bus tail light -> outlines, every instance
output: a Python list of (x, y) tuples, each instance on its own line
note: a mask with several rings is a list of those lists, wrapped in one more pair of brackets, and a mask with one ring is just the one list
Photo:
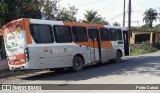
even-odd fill
[(29, 60), (29, 55), (28, 48), (25, 48), (24, 52), (25, 54), (25, 61), (28, 62)]

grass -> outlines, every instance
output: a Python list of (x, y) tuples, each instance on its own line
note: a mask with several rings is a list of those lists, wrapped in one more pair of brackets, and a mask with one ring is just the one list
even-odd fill
[(142, 44), (132, 46), (131, 51), (131, 55), (138, 55), (150, 53), (158, 51), (158, 48), (153, 47), (149, 44), (147, 42), (143, 42)]

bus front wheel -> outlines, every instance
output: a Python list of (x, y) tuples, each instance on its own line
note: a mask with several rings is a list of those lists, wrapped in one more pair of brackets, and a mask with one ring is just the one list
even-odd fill
[(116, 54), (116, 59), (115, 57), (114, 62), (116, 62), (117, 63), (121, 61), (121, 59), (122, 55), (120, 51), (117, 51)]
[(84, 63), (82, 58), (78, 56), (74, 57), (73, 61), (73, 65), (72, 70), (76, 72), (84, 70), (83, 69), (83, 63)]

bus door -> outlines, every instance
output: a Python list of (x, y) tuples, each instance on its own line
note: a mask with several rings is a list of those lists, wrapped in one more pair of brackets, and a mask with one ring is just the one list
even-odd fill
[(101, 50), (100, 46), (101, 48), (99, 34), (99, 30), (95, 28), (89, 28), (88, 30), (89, 38), (89, 42), (90, 40), (89, 45), (91, 47), (90, 49), (91, 61), (93, 62), (102, 60), (101, 59)]
[(129, 49), (130, 51), (129, 46), (129, 44), (128, 31), (123, 31), (123, 35), (124, 45), (124, 50), (125, 56), (129, 55)]
[(117, 39), (118, 45), (118, 49), (121, 49), (123, 53), (124, 49), (124, 42), (122, 36), (123, 38), (122, 31), (121, 29), (117, 29)]

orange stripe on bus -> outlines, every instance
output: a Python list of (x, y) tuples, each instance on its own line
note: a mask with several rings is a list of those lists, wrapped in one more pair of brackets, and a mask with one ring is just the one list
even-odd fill
[(84, 24), (80, 23), (68, 22), (64, 22), (63, 21), (64, 25), (73, 26), (79, 26), (92, 27), (96, 27), (100, 28), (101, 27), (105, 27), (101, 24), (90, 24), (82, 23)]
[(30, 20), (26, 18), (24, 20), (25, 25), (24, 23), (24, 25), (26, 33), (27, 44), (32, 44), (32, 42), (30, 30), (29, 26), (30, 24)]
[(113, 48), (112, 45), (111, 41), (102, 41), (101, 44), (101, 48), (107, 48), (112, 49)]
[[(68, 22), (64, 22), (63, 21), (64, 25), (71, 26), (81, 26), (86, 27), (86, 29), (88, 29), (90, 27), (95, 27), (99, 30), (101, 28), (104, 28), (104, 25), (100, 24), (90, 24), (82, 23), (84, 24), (80, 23)], [(89, 42), (89, 36), (88, 38), (88, 42), (75, 42), (75, 44), (83, 46), (90, 46), (88, 47), (92, 48), (95, 47), (93, 48), (98, 48), (98, 43), (99, 42), (95, 41), (93, 46), (93, 42)], [(110, 48), (111, 50), (112, 46), (111, 41), (104, 41), (102, 42), (101, 43), (101, 48)], [(88, 30), (87, 30), (87, 34), (88, 34)], [(100, 31), (99, 31), (99, 35), (100, 35)], [(99, 36), (99, 37), (100, 37), (101, 36)]]

